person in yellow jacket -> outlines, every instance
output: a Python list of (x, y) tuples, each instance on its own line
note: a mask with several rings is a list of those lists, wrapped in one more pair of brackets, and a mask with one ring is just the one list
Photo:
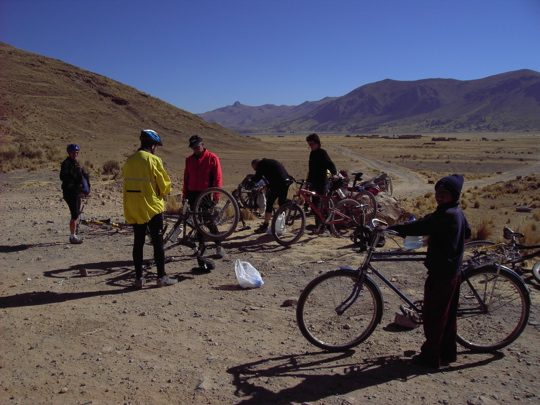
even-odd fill
[(162, 159), (154, 155), (158, 146), (162, 146), (161, 140), (156, 131), (147, 129), (142, 131), (140, 137), (141, 147), (126, 160), (123, 169), (123, 189), (124, 215), (127, 223), (132, 224), (134, 229), (133, 258), (136, 274), (135, 288), (140, 289), (145, 285), (146, 281), (143, 275), (143, 251), (147, 229), (149, 230), (154, 250), (154, 259), (158, 272), (157, 286), (161, 287), (176, 284), (177, 280), (169, 278), (165, 271), (165, 258), (163, 238), (163, 228), (164, 196), (170, 193), (171, 187), (171, 181), (163, 166)]

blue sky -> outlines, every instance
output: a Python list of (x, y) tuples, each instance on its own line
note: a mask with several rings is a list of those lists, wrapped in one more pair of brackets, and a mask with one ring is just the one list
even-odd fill
[(21, 49), (58, 59), (129, 85), (193, 113), (201, 113), (238, 102), (252, 106), (265, 104), (296, 105), (330, 96), (342, 96), (362, 85), (386, 79), (413, 80), (428, 78), (447, 78), (470, 80), (519, 69), (540, 70), (540, 0), (175, 0), (0, 0), (0, 40)]

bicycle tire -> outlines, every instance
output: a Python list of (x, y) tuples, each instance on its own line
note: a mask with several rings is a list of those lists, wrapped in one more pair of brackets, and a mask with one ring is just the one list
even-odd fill
[(240, 213), (238, 205), (231, 193), (221, 188), (216, 187), (212, 187), (202, 191), (195, 200), (192, 213), (196, 229), (207, 238), (211, 240), (223, 240), (233, 233), (239, 221)]
[(362, 226), (365, 222), (365, 215), (362, 208), (359, 205), (358, 201), (351, 199), (345, 199), (338, 202), (335, 208), (332, 212), (332, 217), (330, 220), (329, 229), (333, 235), (339, 238), (349, 238), (350, 234), (359, 226)]
[(363, 342), (370, 336), (381, 321), (383, 313), (383, 303), (382, 294), (378, 286), (370, 276), (366, 277), (357, 297), (347, 309), (341, 314), (337, 314), (337, 309), (353, 292), (358, 283), (358, 271), (353, 269), (340, 269), (326, 273), (311, 281), (304, 289), (299, 297), (296, 315), (299, 328), (303, 336), (312, 344), (322, 349), (334, 352), (347, 350)]
[(238, 186), (236, 190), (236, 194), (237, 200), (242, 208), (246, 208), (251, 210), (258, 207), (257, 202), (257, 197), (258, 193), (254, 192), (254, 190), (246, 188), (248, 181), (244, 179)]
[[(509, 345), (518, 338), (526, 326), (529, 318), (531, 301), (528, 290), (524, 282), (516, 273), (505, 267), (494, 265), (487, 265), (483, 267), (465, 270), (464, 279), (461, 283), (458, 312), (458, 326), (457, 343), (475, 352), (493, 352)], [(480, 302), (478, 296), (485, 305), (484, 307)]]
[(355, 193), (353, 197), (354, 199), (365, 206), (365, 219), (366, 223), (370, 223), (375, 218), (378, 211), (378, 205), (374, 195), (368, 191), (363, 190)]
[[(271, 232), (276, 242), (283, 246), (289, 246), (297, 242), (304, 234), (306, 221), (306, 216), (304, 211), (301, 206), (291, 201), (279, 207), (273, 216), (271, 224)], [(285, 230), (278, 230), (277, 222), (282, 214), (284, 217)]]

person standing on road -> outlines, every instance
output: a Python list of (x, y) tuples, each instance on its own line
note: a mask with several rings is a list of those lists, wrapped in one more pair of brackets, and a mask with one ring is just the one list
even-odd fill
[(147, 283), (143, 275), (143, 251), (147, 229), (149, 230), (154, 250), (154, 259), (157, 269), (157, 286), (161, 287), (176, 284), (177, 280), (169, 278), (165, 271), (165, 258), (163, 236), (163, 228), (164, 196), (170, 193), (171, 187), (171, 181), (163, 166), (162, 159), (154, 155), (158, 146), (162, 146), (162, 142), (157, 132), (147, 129), (140, 132), (141, 147), (126, 160), (123, 169), (123, 191), (124, 215), (127, 223), (133, 224), (134, 232), (133, 259), (136, 273), (135, 288), (140, 289)]
[[(309, 157), (309, 167), (307, 182), (311, 184), (310, 189), (318, 194), (325, 195), (328, 191), (328, 171), (334, 176), (338, 173), (337, 172), (335, 165), (329, 156), (326, 150), (321, 147), (321, 142), (319, 137), (316, 133), (312, 133), (305, 138), (311, 150)], [(312, 201), (318, 209), (321, 209), (319, 197), (313, 197)], [(325, 229), (319, 229), (318, 233), (323, 234)], [(316, 222), (320, 221), (319, 217), (315, 215)]]
[(464, 181), (463, 175), (455, 174), (443, 178), (435, 184), (435, 198), (438, 205), (436, 211), (416, 221), (391, 226), (387, 229), (396, 231), (401, 236), (422, 236), (429, 235), (427, 253), (425, 263), (428, 273), (424, 288), (423, 312), (422, 312), (424, 332), (426, 339), (421, 348), (421, 353), (413, 358), (417, 362), (435, 368), (456, 361), (457, 355), (457, 312), (459, 297), (459, 288), (461, 280), (461, 266), (464, 250), (465, 240), (471, 237), (471, 229), (462, 211), (459, 207), (459, 199)]
[(253, 186), (264, 178), (267, 184), (266, 201), (266, 205), (264, 218), (264, 222), (254, 232), (258, 234), (266, 233), (268, 229), (270, 220), (272, 217), (273, 205), (277, 198), (280, 206), (284, 204), (287, 200), (287, 196), (290, 183), (290, 177), (284, 166), (278, 160), (262, 158), (264, 159), (254, 159), (251, 163), (252, 168), (256, 171), (250, 180), (249, 185)]
[(80, 147), (75, 144), (69, 144), (66, 149), (68, 156), (61, 164), (60, 177), (62, 184), (63, 198), (66, 202), (70, 210), (71, 218), (69, 223), (70, 235), (69, 241), (73, 244), (79, 244), (83, 243), (83, 239), (77, 236), (77, 221), (80, 215), (82, 196), (85, 190), (83, 184), (86, 175), (86, 180), (89, 181), (87, 172), (79, 166), (78, 158), (80, 151)]
[[(201, 137), (197, 135), (192, 135), (189, 140), (189, 146), (192, 150), (193, 154), (186, 157), (184, 173), (183, 194), (183, 199), (188, 201), (192, 210), (196, 199), (200, 193), (211, 187), (222, 187), (222, 173), (220, 161), (217, 155), (207, 150)], [(222, 258), (226, 255), (226, 251), (221, 245), (221, 241), (215, 241), (216, 249), (216, 257)], [(199, 242), (199, 252), (204, 252), (205, 241), (204, 236), (200, 232), (196, 235)]]

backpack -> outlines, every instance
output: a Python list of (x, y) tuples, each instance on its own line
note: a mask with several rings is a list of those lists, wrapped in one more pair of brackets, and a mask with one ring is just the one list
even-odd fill
[(90, 182), (90, 177), (88, 171), (84, 168), (81, 169), (82, 177), (82, 193), (86, 195), (88, 195), (90, 192), (91, 187)]

